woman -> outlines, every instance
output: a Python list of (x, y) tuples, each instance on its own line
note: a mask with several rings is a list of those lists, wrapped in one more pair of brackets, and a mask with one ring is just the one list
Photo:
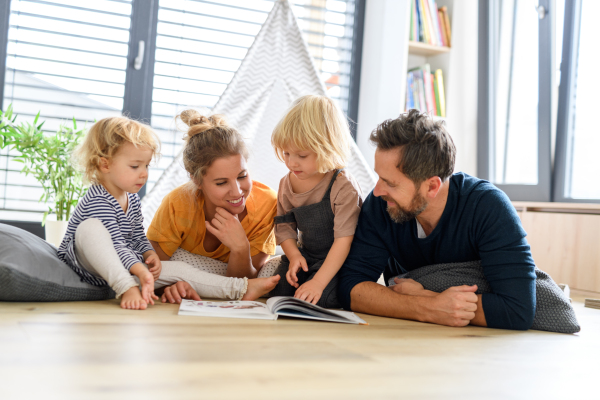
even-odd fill
[[(206, 117), (193, 110), (186, 110), (178, 116), (188, 127), (183, 155), (184, 166), (191, 179), (188, 183), (172, 191), (162, 202), (154, 217), (147, 234), (149, 240), (161, 260), (184, 261), (205, 271), (236, 278), (256, 278), (268, 259), (275, 251), (275, 240), (273, 230), (273, 221), (276, 214), (276, 193), (266, 185), (250, 180), (246, 164), (248, 153), (242, 136), (219, 115)], [(188, 283), (179, 282), (165, 290), (162, 301), (180, 302), (182, 298), (198, 298), (197, 294)]]

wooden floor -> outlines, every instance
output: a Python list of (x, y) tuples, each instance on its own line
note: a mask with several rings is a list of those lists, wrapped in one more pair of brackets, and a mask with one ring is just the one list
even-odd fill
[(115, 301), (68, 303), (0, 303), (0, 399), (236, 399), (455, 399), (583, 399), (600, 398), (600, 311), (583, 307), (581, 296), (573, 296), (582, 331), (574, 336), (536, 331), (516, 332), (473, 327), (453, 328), (363, 315), (369, 326), (355, 326), (284, 319), (276, 321), (239, 320), (177, 316), (178, 306), (159, 304), (143, 312), (121, 310)]

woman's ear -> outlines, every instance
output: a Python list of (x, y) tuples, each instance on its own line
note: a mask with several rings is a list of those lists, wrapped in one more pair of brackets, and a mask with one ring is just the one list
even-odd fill
[(99, 168), (100, 172), (104, 173), (108, 173), (110, 169), (109, 163), (108, 159), (104, 157), (100, 157), (99, 162)]
[(202, 187), (198, 180), (194, 178), (191, 178), (191, 180), (197, 188), (197, 189), (202, 190)]

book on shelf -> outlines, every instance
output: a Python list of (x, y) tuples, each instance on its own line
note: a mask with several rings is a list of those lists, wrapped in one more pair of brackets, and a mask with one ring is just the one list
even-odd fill
[(257, 319), (274, 320), (281, 316), (321, 321), (353, 324), (368, 325), (366, 322), (351, 312), (339, 310), (326, 309), (297, 298), (284, 296), (280, 296), (269, 298), (266, 303), (252, 301), (222, 301), (218, 302), (210, 301), (182, 300), (179, 310), (178, 315), (211, 317)]
[(415, 68), (409, 70), (407, 80), (406, 110), (415, 109), (437, 116), (446, 117), (446, 111), (445, 95), (442, 70), (439, 69), (432, 73), (429, 63), (422, 66)]
[(411, 4), (410, 21), (410, 29), (409, 40), (417, 42), (421, 42), (437, 46), (442, 46), (451, 47), (451, 40), (450, 36), (451, 32), (447, 7), (445, 6), (438, 8), (435, 0), (412, 0)]

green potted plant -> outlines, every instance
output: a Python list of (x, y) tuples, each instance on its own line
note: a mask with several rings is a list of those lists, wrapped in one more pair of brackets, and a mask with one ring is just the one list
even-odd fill
[[(85, 192), (81, 173), (71, 164), (71, 153), (81, 141), (85, 134), (85, 129), (78, 129), (74, 118), (71, 126), (61, 125), (56, 133), (52, 134), (42, 131), (43, 122), (38, 124), (39, 112), (32, 123), (26, 122), (16, 123), (16, 117), (13, 113), (12, 105), (4, 112), (0, 111), (0, 150), (8, 146), (20, 154), (15, 157), (15, 161), (25, 164), (21, 172), (32, 176), (39, 182), (43, 189), (43, 194), (38, 201), (48, 203), (48, 210), (44, 213), (42, 223), (45, 227), (47, 241), (58, 247), (66, 231), (68, 220), (75, 208), (79, 199)], [(48, 214), (56, 214), (56, 221), (46, 221)]]

